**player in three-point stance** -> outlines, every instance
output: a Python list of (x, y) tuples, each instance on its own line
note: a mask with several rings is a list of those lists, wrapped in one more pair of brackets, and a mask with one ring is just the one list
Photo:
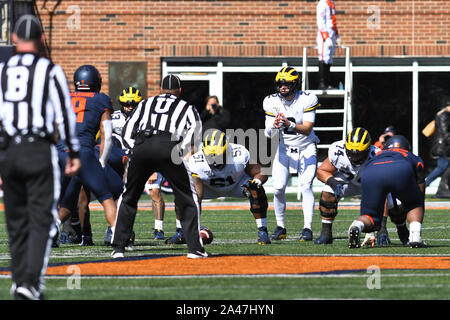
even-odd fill
[(317, 171), (317, 178), (325, 184), (320, 197), (319, 208), (322, 220), (322, 228), (320, 236), (313, 242), (316, 244), (330, 244), (333, 242), (332, 233), (332, 225), (334, 220), (338, 213), (338, 203), (341, 198), (351, 196), (361, 195), (361, 185), (360, 181), (361, 169), (364, 162), (374, 157), (380, 150), (371, 144), (371, 138), (369, 132), (365, 129), (361, 127), (357, 127), (350, 132), (345, 139), (332, 143), (328, 151), (328, 156), (319, 167)]
[[(300, 90), (300, 80), (299, 73), (293, 68), (288, 66), (281, 69), (276, 75), (275, 82), (277, 93), (267, 96), (263, 102), (263, 108), (265, 112), (265, 134), (268, 138), (279, 137), (279, 146), (273, 161), (272, 172), (274, 187), (274, 207), (277, 226), (270, 239), (276, 240), (285, 239), (287, 234), (285, 223), (286, 200), (285, 191), (291, 173), (298, 173), (299, 187), (301, 191), (304, 220), (304, 227), (301, 233), (300, 241), (311, 241), (313, 236), (311, 228), (314, 209), (314, 195), (312, 189), (312, 182), (316, 174), (317, 162), (317, 149), (316, 145), (319, 141), (313, 130), (315, 119), (315, 110), (319, 105), (318, 98), (313, 94), (307, 93)], [(274, 134), (279, 130), (279, 136)]]
[(361, 203), (360, 216), (350, 225), (348, 233), (348, 244), (349, 248), (356, 248), (360, 247), (360, 236), (361, 232), (370, 232), (379, 229), (385, 207), (385, 199), (390, 192), (394, 199), (399, 199), (405, 209), (406, 217), (409, 223), (409, 244), (412, 248), (425, 247), (426, 245), (421, 236), (422, 225), (424, 213), (425, 179), (423, 162), (421, 158), (413, 154), (410, 150), (410, 145), (408, 141), (404, 136), (396, 135), (389, 139), (386, 145), (386, 149), (370, 160), (366, 162), (361, 178), (362, 188), (362, 199)]
[[(221, 197), (247, 197), (250, 201), (250, 209), (255, 219), (258, 230), (258, 244), (270, 244), (267, 228), (267, 213), (268, 203), (263, 184), (267, 181), (268, 177), (262, 174), (260, 164), (249, 164), (249, 152), (244, 146), (237, 144), (229, 143), (224, 132), (213, 129), (206, 131), (202, 149), (194, 154), (189, 159), (189, 168), (192, 173), (194, 184), (197, 191), (200, 204), (202, 199), (215, 199)], [(173, 244), (179, 244), (184, 243), (184, 239), (181, 228), (180, 222), (177, 218), (177, 226), (176, 233), (171, 238), (166, 240), (166, 243)]]

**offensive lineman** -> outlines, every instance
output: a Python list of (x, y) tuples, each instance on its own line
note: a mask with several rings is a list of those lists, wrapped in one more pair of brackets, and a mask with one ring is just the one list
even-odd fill
[[(122, 130), (128, 118), (141, 100), (142, 100), (142, 96), (139, 90), (133, 87), (128, 87), (123, 89), (121, 95), (119, 96), (120, 110), (115, 111), (112, 115), (113, 134), (114, 142), (120, 146), (128, 154), (128, 150), (125, 146), (122, 140)], [(160, 188), (162, 180), (162, 174), (155, 172), (150, 177), (145, 187), (145, 191), (152, 197), (152, 207), (154, 212), (155, 220), (154, 225), (155, 223), (153, 238), (155, 240), (164, 240), (163, 222), (164, 218), (165, 204)]]
[(333, 242), (332, 233), (332, 224), (338, 212), (338, 202), (343, 197), (353, 196), (361, 194), (360, 171), (364, 162), (373, 158), (376, 154), (380, 150), (371, 144), (371, 138), (369, 133), (365, 128), (357, 127), (352, 130), (347, 136), (346, 140), (342, 140), (332, 143), (328, 151), (328, 156), (317, 170), (317, 177), (321, 182), (325, 183), (319, 203), (319, 208), (322, 220), (322, 226), (321, 235), (313, 242), (316, 244), (330, 244)]
[[(189, 159), (189, 166), (197, 193), (200, 205), (202, 199), (215, 199), (221, 197), (248, 197), (250, 201), (250, 209), (255, 219), (258, 230), (258, 244), (270, 244), (267, 228), (267, 213), (268, 203), (263, 184), (267, 181), (268, 177), (262, 174), (260, 164), (249, 164), (249, 152), (244, 146), (237, 144), (229, 143), (224, 132), (211, 129), (206, 131), (202, 149), (194, 154)], [(169, 244), (185, 244), (180, 222), (177, 218), (177, 227), (175, 235), (165, 242)]]
[(313, 236), (311, 227), (314, 209), (314, 195), (312, 189), (312, 182), (316, 174), (317, 162), (316, 154), (317, 150), (316, 145), (319, 141), (313, 130), (316, 108), (320, 106), (318, 99), (314, 94), (304, 92), (300, 90), (300, 78), (298, 72), (293, 68), (288, 66), (281, 69), (276, 75), (275, 82), (277, 93), (267, 96), (263, 102), (263, 108), (265, 112), (265, 135), (269, 138), (274, 137), (276, 131), (279, 131), (279, 143), (272, 167), (272, 174), (274, 185), (274, 207), (277, 226), (270, 239), (278, 240), (286, 238), (285, 216), (286, 204), (285, 190), (291, 173), (298, 173), (299, 185), (301, 189), (304, 220), (304, 227), (301, 233), (300, 241), (311, 241)]

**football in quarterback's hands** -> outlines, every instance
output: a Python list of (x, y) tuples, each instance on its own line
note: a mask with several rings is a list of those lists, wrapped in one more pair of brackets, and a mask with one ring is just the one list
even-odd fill
[(205, 244), (210, 244), (213, 240), (214, 237), (212, 231), (207, 228), (203, 226), (200, 229), (200, 235), (202, 239), (204, 245)]

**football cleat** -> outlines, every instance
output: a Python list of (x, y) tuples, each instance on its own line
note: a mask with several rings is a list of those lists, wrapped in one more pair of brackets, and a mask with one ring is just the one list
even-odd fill
[(427, 244), (422, 240), (419, 242), (410, 242), (409, 244), (411, 249), (412, 248), (426, 248), (427, 246)]
[(174, 235), (170, 238), (165, 241), (165, 244), (185, 244), (186, 242), (181, 228), (176, 228), (176, 231)]
[(198, 250), (194, 252), (190, 252), (187, 254), (187, 258), (192, 259), (206, 258), (210, 256), (209, 255), (206, 251), (198, 251)]
[(83, 246), (94, 246), (94, 245), (93, 241), (92, 236), (90, 236), (82, 235), (82, 240), (80, 244), (78, 245)]
[(286, 228), (285, 228), (278, 226), (277, 226), (270, 238), (270, 239), (275, 240), (279, 240), (286, 239), (287, 235), (287, 233)]
[(422, 248), (427, 247), (426, 243), (422, 240), (420, 232), (410, 232), (409, 239), (409, 246), (412, 248)]
[(271, 242), (269, 238), (267, 228), (265, 227), (262, 227), (258, 228), (258, 244), (262, 245), (267, 244), (271, 244)]
[(360, 238), (360, 230), (356, 226), (352, 226), (349, 231), (348, 246), (350, 248), (359, 248), (361, 247)]
[(154, 229), (154, 234), (152, 239), (155, 240), (164, 240), (164, 231), (159, 229)]
[(312, 229), (304, 228), (301, 233), (301, 235), (299, 241), (312, 241), (313, 237)]
[(408, 245), (409, 241), (409, 231), (406, 225), (397, 225), (397, 233), (399, 237), (399, 238), (403, 245)]
[(105, 233), (104, 240), (104, 244), (107, 246), (111, 246), (112, 236), (112, 230), (110, 226), (108, 226)]
[(316, 244), (331, 244), (333, 243), (333, 239), (331, 235), (331, 233), (329, 236), (321, 234), (319, 237), (320, 238), (315, 239), (314, 242)]

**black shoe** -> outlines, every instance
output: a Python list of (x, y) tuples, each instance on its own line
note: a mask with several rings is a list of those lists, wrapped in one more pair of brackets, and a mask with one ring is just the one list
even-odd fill
[(351, 248), (359, 248), (361, 247), (360, 238), (360, 229), (355, 226), (354, 226), (349, 230), (348, 247)]
[(187, 254), (187, 258), (192, 259), (198, 259), (205, 258), (209, 257), (209, 255), (205, 250), (199, 251), (198, 250), (194, 252), (190, 252)]
[(120, 258), (124, 258), (124, 256), (125, 248), (123, 247), (117, 246), (113, 246), (113, 250), (111, 254), (111, 258), (116, 259)]
[(14, 299), (17, 300), (41, 300), (43, 299), (43, 295), (37, 289), (30, 285), (24, 285), (16, 288), (14, 292)]

